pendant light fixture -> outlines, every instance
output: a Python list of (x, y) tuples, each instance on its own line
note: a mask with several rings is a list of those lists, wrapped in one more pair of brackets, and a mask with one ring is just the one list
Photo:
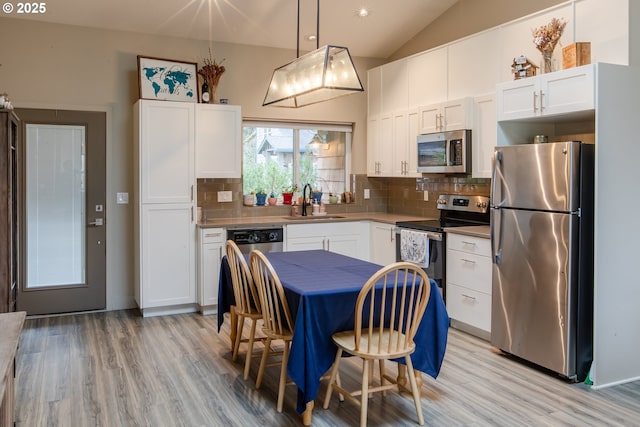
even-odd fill
[(296, 108), (329, 100), (338, 97), (364, 91), (359, 77), (347, 48), (339, 46), (327, 45), (319, 49), (319, 32), (320, 0), (317, 0), (317, 17), (316, 50), (300, 57), (299, 41), (300, 37), (300, 0), (298, 0), (296, 55), (297, 59), (274, 70), (264, 101), (262, 106), (271, 106)]

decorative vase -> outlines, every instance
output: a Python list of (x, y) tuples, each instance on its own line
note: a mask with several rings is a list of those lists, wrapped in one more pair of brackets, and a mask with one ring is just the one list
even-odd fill
[(541, 72), (544, 74), (553, 72), (553, 63), (552, 61), (553, 51), (546, 50), (542, 52), (542, 59)]
[(286, 193), (282, 193), (283, 199), (283, 204), (292, 204), (292, 201), (293, 193), (288, 193), (284, 192)]
[(265, 204), (267, 195), (258, 193), (258, 194), (254, 195), (256, 196), (256, 205), (260, 206), (264, 206)]
[(209, 90), (208, 88), (209, 96), (209, 103), (214, 104), (218, 103), (216, 97), (217, 85), (215, 85), (209, 84)]
[(331, 204), (335, 204), (338, 203), (338, 197), (335, 195), (330, 195), (329, 199), (329, 203)]

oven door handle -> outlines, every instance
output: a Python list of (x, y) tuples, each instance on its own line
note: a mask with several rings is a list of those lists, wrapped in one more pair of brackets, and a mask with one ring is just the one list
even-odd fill
[(432, 232), (405, 227), (397, 227), (396, 230), (396, 237), (399, 241), (401, 237), (401, 231), (402, 229), (409, 230), (417, 232), (426, 233), (428, 238), (431, 240), (438, 241), (442, 241), (443, 237), (442, 233)]

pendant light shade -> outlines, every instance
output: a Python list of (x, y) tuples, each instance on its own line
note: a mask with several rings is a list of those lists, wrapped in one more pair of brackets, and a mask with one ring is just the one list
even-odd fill
[(296, 108), (324, 101), (364, 90), (347, 48), (338, 46), (327, 45), (309, 53), (275, 70), (262, 106), (269, 105), (283, 107)]
[[(298, 0), (298, 22), (297, 59), (274, 70), (264, 101), (262, 106), (271, 106), (296, 108), (329, 100), (338, 97), (364, 91), (359, 77), (347, 48), (339, 46), (327, 45), (300, 57), (299, 50), (300, 0)], [(318, 5), (316, 44), (318, 47), (319, 39), (319, 0)]]

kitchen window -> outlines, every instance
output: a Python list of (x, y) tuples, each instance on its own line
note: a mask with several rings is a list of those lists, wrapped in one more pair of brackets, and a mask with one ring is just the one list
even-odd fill
[(339, 194), (349, 187), (348, 175), (349, 171), (352, 125), (243, 121), (243, 194), (264, 190), (267, 194), (275, 193), (276, 197), (296, 184), (299, 194), (308, 182), (312, 189), (323, 193), (323, 200), (328, 198), (330, 194)]

